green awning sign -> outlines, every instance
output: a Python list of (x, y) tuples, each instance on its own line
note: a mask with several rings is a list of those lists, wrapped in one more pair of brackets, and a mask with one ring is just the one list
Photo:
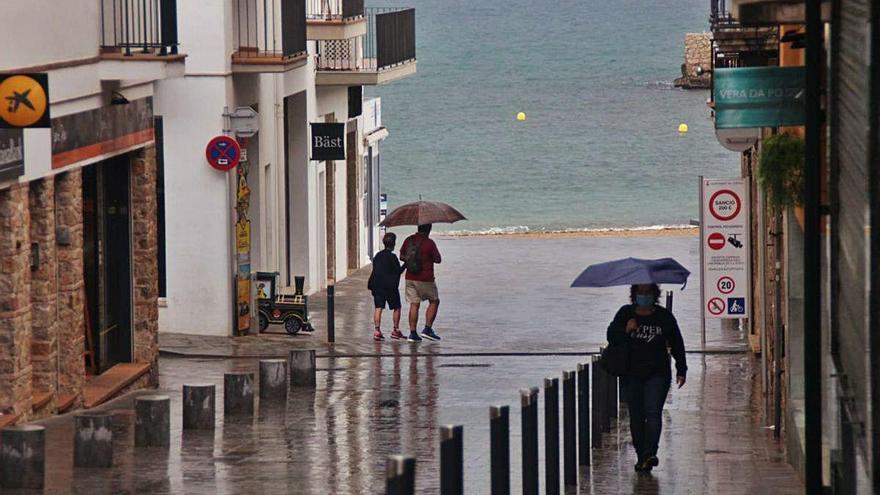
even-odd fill
[(805, 73), (804, 67), (798, 67), (767, 67), (719, 68), (714, 70), (714, 85), (713, 96), (715, 104), (715, 127), (719, 129), (730, 128), (745, 128), (805, 125), (804, 97)]

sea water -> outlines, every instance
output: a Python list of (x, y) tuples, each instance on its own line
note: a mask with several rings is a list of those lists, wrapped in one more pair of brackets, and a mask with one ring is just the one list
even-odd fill
[[(716, 141), (704, 90), (680, 90), (671, 85), (680, 74), (685, 33), (708, 30), (708, 0), (408, 0), (402, 5), (416, 7), (418, 75), (368, 91), (382, 97), (383, 123), (391, 133), (382, 146), (382, 191), (388, 194), (390, 208), (421, 198), (445, 201), (459, 208), (469, 220), (442, 229), (490, 232), (633, 228), (686, 224), (698, 215), (698, 176), (725, 177), (740, 175), (738, 155), (721, 147)], [(680, 122), (690, 126), (686, 135), (678, 132)], [(527, 114), (524, 123), (516, 120), (518, 111)]]

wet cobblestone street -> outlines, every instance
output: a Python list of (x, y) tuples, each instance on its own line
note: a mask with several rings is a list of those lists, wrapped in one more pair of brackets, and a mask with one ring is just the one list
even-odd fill
[[(464, 424), (465, 485), (467, 493), (488, 493), (488, 405), (511, 404), (511, 478), (513, 494), (520, 490), (520, 452), (518, 388), (539, 385), (541, 378), (575, 367), (577, 357), (451, 358), (409, 355), (405, 344), (395, 358), (333, 358), (319, 361), (317, 390), (293, 388), (287, 401), (261, 402), (252, 420), (225, 422), (218, 406), (216, 432), (182, 432), (180, 390), (186, 376), (198, 375), (202, 381), (218, 384), (218, 405), (222, 404), (222, 373), (233, 370), (255, 371), (256, 360), (211, 360), (166, 358), (163, 362), (163, 387), (172, 397), (172, 444), (170, 449), (133, 449), (132, 398), (121, 398), (100, 408), (115, 414), (115, 464), (112, 471), (72, 468), (72, 418), (68, 416), (47, 420), (47, 493), (104, 494), (128, 493), (267, 494), (381, 493), (384, 488), (384, 459), (389, 454), (406, 453), (417, 457), (417, 487), (419, 494), (439, 492), (438, 426), (451, 423)], [(745, 355), (713, 355), (695, 359), (687, 387), (672, 391), (665, 413), (659, 466), (651, 476), (633, 473), (634, 455), (628, 445), (628, 427), (622, 426), (605, 435), (604, 447), (594, 451), (593, 467), (581, 472), (580, 493), (757, 494), (800, 493), (800, 485), (792, 468), (786, 464), (768, 432), (752, 419), (749, 357)]]
[[(354, 494), (383, 493), (385, 456), (403, 453), (417, 457), (417, 493), (439, 493), (439, 426), (446, 424), (463, 424), (465, 493), (489, 493), (489, 405), (510, 404), (511, 493), (521, 493), (519, 390), (571, 370), (602, 342), (607, 321), (621, 303), (621, 291), (566, 289), (578, 267), (644, 246), (644, 240), (573, 239), (564, 242), (518, 241), (493, 254), (487, 247), (502, 246), (498, 240), (444, 241), (439, 245), (451, 263), (444, 265), (446, 285), (438, 328), (446, 338), (442, 343), (370, 342), (370, 301), (360, 273), (338, 286), (338, 344), (323, 344), (321, 296), (315, 296), (315, 336), (266, 335), (232, 339), (161, 335), (160, 392), (171, 396), (171, 448), (133, 448), (133, 397), (153, 390), (124, 396), (98, 408), (114, 413), (114, 467), (110, 470), (73, 468), (73, 420), (71, 414), (39, 422), (47, 426), (47, 494)], [(803, 491), (798, 478), (754, 409), (758, 392), (752, 388), (752, 362), (739, 331), (712, 327), (709, 346), (726, 352), (688, 355), (690, 370), (686, 387), (672, 390), (665, 410), (659, 467), (650, 475), (637, 475), (625, 420), (604, 436), (604, 447), (593, 451), (593, 466), (580, 472), (579, 494), (791, 494)], [(291, 388), (288, 399), (258, 402), (254, 417), (248, 420), (223, 419), (223, 373), (234, 371), (257, 372), (259, 356), (282, 356), (294, 348), (314, 348), (318, 352), (316, 389)], [(217, 384), (215, 432), (181, 431), (182, 385), (203, 382)], [(689, 349), (699, 346), (697, 280), (684, 291), (676, 291), (676, 308)], [(693, 238), (657, 238), (646, 256), (677, 255), (693, 267)], [(531, 248), (548, 254), (531, 265), (516, 265), (515, 258)], [(541, 490), (543, 494), (543, 396), (540, 401)], [(466, 267), (465, 258), (494, 274), (492, 281)]]

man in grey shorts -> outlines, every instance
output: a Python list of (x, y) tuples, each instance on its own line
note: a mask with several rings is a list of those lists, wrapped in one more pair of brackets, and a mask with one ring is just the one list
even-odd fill
[[(437, 341), (441, 340), (432, 327), (439, 307), (439, 296), (434, 274), (434, 264), (441, 262), (441, 256), (435, 242), (430, 238), (431, 224), (418, 226), (418, 231), (406, 239), (401, 247), (401, 257), (406, 267), (406, 286), (405, 291), (406, 299), (410, 303), (409, 318), (410, 333), (408, 338), (409, 342), (419, 342), (424, 338)], [(425, 299), (429, 303), (426, 312), (426, 327), (421, 331), (421, 338), (416, 330), (418, 323), (420, 305)]]

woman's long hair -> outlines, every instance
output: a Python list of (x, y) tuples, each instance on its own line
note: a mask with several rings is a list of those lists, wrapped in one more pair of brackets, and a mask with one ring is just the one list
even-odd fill
[[(642, 285), (650, 285), (654, 299), (654, 304), (658, 304), (661, 294), (660, 288), (658, 284), (639, 284)], [(638, 285), (632, 285), (630, 289), (630, 300), (632, 304), (635, 304)]]

